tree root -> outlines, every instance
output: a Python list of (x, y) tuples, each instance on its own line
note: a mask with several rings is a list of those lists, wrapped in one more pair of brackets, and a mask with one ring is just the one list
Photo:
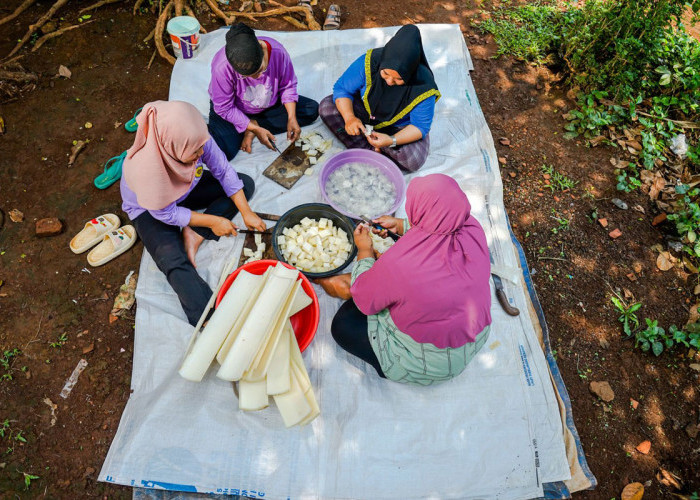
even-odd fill
[(132, 12), (133, 16), (134, 14), (135, 16), (138, 11), (138, 10), (141, 6), (143, 4), (144, 0), (136, 0)]
[(38, 81), (37, 75), (24, 71), (16, 71), (4, 70), (0, 69), (0, 80), (4, 80), (21, 83), (34, 82)]
[(235, 15), (229, 18), (220, 8), (216, 5), (215, 0), (205, 0), (205, 2), (212, 12), (222, 20), (227, 26), (231, 24), (235, 19)]
[(0, 20), (0, 25), (4, 24), (11, 21), (17, 17), (25, 10), (35, 3), (36, 0), (25, 0), (13, 13), (1, 19)]
[(66, 4), (70, 0), (57, 0), (47, 12), (34, 24), (30, 26), (27, 32), (17, 44), (14, 48), (5, 58), (9, 58), (19, 51), (24, 44), (30, 39), (32, 35), (40, 29), (60, 8)]
[[(90, 20), (92, 21), (87, 21), (80, 24), (69, 26), (47, 34), (38, 39), (31, 51), (34, 52), (40, 48), (45, 42), (51, 39), (59, 36), (66, 32), (89, 24), (95, 20)], [(111, 0), (114, 1), (122, 1), (120, 0)]]
[(122, 2), (124, 0), (101, 0), (89, 6), (84, 8), (79, 11), (79, 15), (87, 11), (96, 9), (102, 6), (114, 3)]
[(163, 41), (163, 35), (167, 18), (168, 18), (170, 11), (174, 8), (173, 0), (169, 0), (168, 4), (165, 7), (158, 18), (156, 25), (154, 37), (156, 48), (160, 56), (174, 66), (176, 59), (166, 51)]

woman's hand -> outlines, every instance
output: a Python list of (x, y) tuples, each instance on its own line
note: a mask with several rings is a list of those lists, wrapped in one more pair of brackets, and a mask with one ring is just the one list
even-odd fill
[(381, 148), (391, 146), (394, 140), (389, 135), (377, 132), (374, 132), (367, 137), (368, 142), (374, 147), (376, 152), (379, 152)]
[(369, 229), (367, 225), (361, 222), (354, 230), (354, 242), (358, 249), (358, 258), (361, 259), (360, 254), (363, 252), (373, 254), (373, 244), (371, 238)]
[(237, 235), (237, 228), (235, 224), (230, 220), (224, 217), (214, 216), (215, 218), (210, 227), (214, 234), (218, 236), (233, 236)]
[(347, 120), (346, 119), (345, 126), (345, 131), (349, 134), (347, 135), (356, 136), (364, 133), (364, 126), (361, 120), (357, 116), (353, 116)]
[(266, 231), (266, 224), (256, 213), (251, 211), (242, 215), (243, 220), (247, 228), (253, 230), (262, 231)]
[(293, 142), (300, 137), (301, 130), (297, 120), (295, 116), (290, 116), (288, 120), (287, 127), (287, 138), (289, 142)]
[[(404, 231), (404, 223), (403, 219), (398, 218), (386, 215), (385, 215), (375, 219), (371, 221), (380, 225), (384, 228), (394, 232), (399, 235), (403, 235)], [(379, 235), (383, 238), (387, 237), (387, 231), (373, 228), (372, 230), (374, 233)]]
[(273, 150), (275, 149), (272, 143), (275, 139), (274, 135), (266, 129), (257, 125), (252, 131), (261, 143), (269, 149)]

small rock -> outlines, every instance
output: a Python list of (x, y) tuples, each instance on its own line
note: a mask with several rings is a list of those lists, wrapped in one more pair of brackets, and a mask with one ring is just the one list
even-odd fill
[(92, 467), (87, 467), (83, 476), (84, 477), (90, 476), (91, 475), (95, 473), (96, 469)]
[(619, 238), (622, 234), (622, 231), (618, 228), (616, 228), (609, 233), (610, 238), (615, 239)]
[(507, 161), (506, 158), (502, 157), (498, 157), (499, 164), (500, 163), (504, 165), (508, 162)]
[(656, 226), (667, 220), (667, 214), (662, 212), (662, 213), (656, 216), (652, 221), (652, 226)]
[(668, 247), (674, 251), (678, 253), (682, 252), (683, 248), (683, 246), (682, 242), (675, 240), (673, 240), (668, 242)]
[(93, 127), (93, 124), (91, 122), (87, 122), (84, 124), (84, 128), (89, 129)]
[(87, 346), (82, 349), (82, 353), (85, 354), (92, 352), (94, 349), (94, 343), (91, 343), (91, 344)]
[(515, 178), (516, 177), (516, 173), (514, 172), (509, 172), (509, 176), (512, 178)]
[(698, 438), (697, 437), (700, 430), (698, 426), (699, 425), (694, 424), (691, 423), (686, 426), (685, 430), (688, 436), (692, 439)]
[(118, 320), (118, 317), (112, 314), (109, 314), (109, 323), (112, 324)]
[(608, 226), (608, 222), (606, 218), (602, 218), (598, 219), (599, 224), (604, 228), (607, 228)]
[(636, 410), (638, 408), (639, 402), (633, 399), (630, 399), (630, 403), (632, 407), (632, 408)]
[(594, 382), (590, 382), (589, 389), (592, 393), (596, 395), (605, 402), (609, 402), (613, 401), (614, 397), (614, 393), (610, 385), (607, 381), (601, 382)]
[(610, 344), (609, 343), (606, 339), (602, 338), (599, 338), (599, 344), (601, 347), (601, 348), (605, 349), (609, 348)]
[(641, 263), (642, 262), (636, 261), (633, 264), (633, 269), (637, 274), (641, 274), (643, 267)]
[(646, 455), (650, 452), (651, 446), (651, 442), (647, 440), (646, 440), (637, 445), (636, 450), (641, 453)]
[(59, 234), (63, 231), (63, 223), (59, 219), (55, 217), (49, 218), (44, 218), (37, 221), (35, 227), (35, 232), (36, 236), (41, 237), (46, 237), (55, 236)]
[(505, 146), (510, 146), (510, 140), (504, 137), (501, 137), (499, 140), (500, 144), (504, 145)]
[(614, 205), (623, 210), (627, 210), (628, 208), (628, 204), (618, 198), (613, 198), (611, 201)]

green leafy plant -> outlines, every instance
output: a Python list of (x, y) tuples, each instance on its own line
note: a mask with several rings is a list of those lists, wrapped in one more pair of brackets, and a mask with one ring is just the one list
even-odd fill
[(479, 26), (480, 30), (485, 33), (492, 33), (498, 44), (497, 57), (506, 53), (520, 59), (540, 64), (553, 60), (551, 54), (555, 51), (560, 42), (562, 17), (556, 6), (542, 3), (534, 3), (510, 8), (500, 9), (493, 13), (490, 19), (482, 21)]
[(564, 191), (572, 189), (578, 184), (578, 182), (556, 171), (553, 166), (549, 166), (545, 164), (541, 168), (543, 173), (549, 176), (549, 183), (544, 186), (552, 191)]
[(688, 185), (683, 184), (676, 186), (676, 192), (683, 196), (680, 203), (681, 207), (677, 212), (669, 215), (668, 219), (674, 222), (677, 232), (684, 242), (684, 251), (694, 258), (700, 258), (700, 240), (697, 233), (700, 232), (700, 189), (696, 188), (690, 189)]
[(644, 352), (651, 350), (655, 356), (659, 356), (663, 352), (664, 348), (673, 348), (674, 342), (672, 338), (668, 337), (664, 329), (658, 325), (658, 320), (652, 320), (646, 317), (645, 321), (648, 327), (635, 332), (635, 347), (639, 346)]
[(62, 333), (58, 338), (56, 342), (53, 342), (49, 343), (50, 347), (55, 348), (61, 348), (67, 342), (68, 338), (66, 334), (67, 333)]
[(621, 313), (618, 319), (623, 325), (623, 331), (629, 337), (632, 333), (633, 329), (637, 329), (639, 326), (639, 319), (635, 313), (641, 308), (642, 304), (641, 302), (635, 303), (628, 307), (622, 300), (615, 296), (611, 296), (611, 300), (617, 310)]
[(553, 234), (557, 234), (562, 231), (569, 230), (570, 220), (566, 218), (561, 216), (552, 208), (552, 215), (550, 217), (558, 222), (558, 225), (550, 229)]
[(40, 476), (34, 475), (24, 472), (23, 473), (25, 486), (25, 490), (29, 490), (31, 486), (31, 482), (35, 480), (40, 479)]
[(4, 350), (2, 355), (0, 358), (0, 366), (4, 372), (0, 378), (0, 379), (5, 380), (13, 380), (12, 371), (12, 365), (15, 358), (21, 355), (21, 350), (17, 348), (13, 348), (15, 349)]

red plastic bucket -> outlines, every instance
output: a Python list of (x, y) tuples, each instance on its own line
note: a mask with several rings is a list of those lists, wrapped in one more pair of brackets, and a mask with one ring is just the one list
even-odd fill
[[(302, 282), (302, 289), (312, 298), (312, 303), (308, 306), (290, 318), (291, 323), (301, 351), (303, 352), (311, 342), (315, 335), (318, 327), (320, 316), (320, 311), (318, 299), (314, 289), (309, 280), (300, 271), (299, 275)], [(261, 260), (248, 263), (238, 268), (229, 275), (223, 284), (218, 294), (215, 305), (217, 307), (242, 269), (252, 274), (261, 275), (266, 271), (268, 267), (276, 265), (281, 262), (274, 260)], [(283, 261), (283, 265), (291, 269), (296, 269)]]

